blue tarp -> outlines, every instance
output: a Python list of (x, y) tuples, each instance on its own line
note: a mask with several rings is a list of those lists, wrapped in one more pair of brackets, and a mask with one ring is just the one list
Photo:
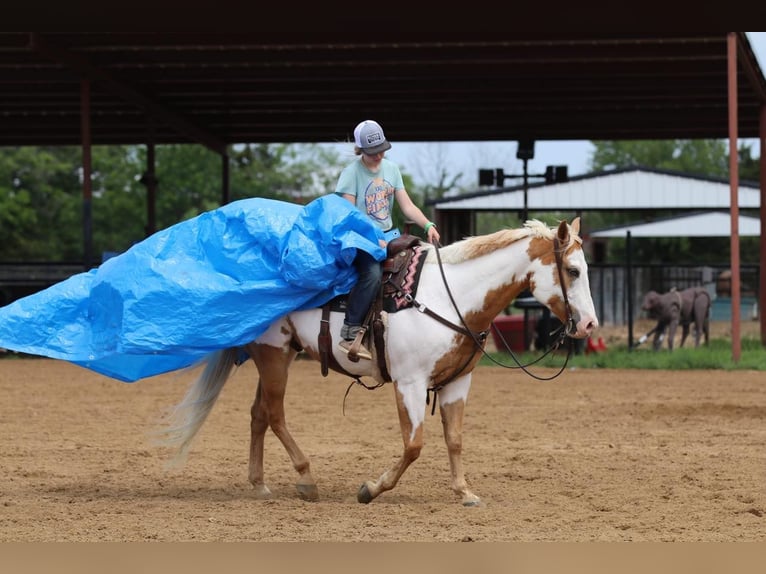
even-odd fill
[(386, 251), (377, 244), (383, 233), (347, 200), (330, 193), (304, 206), (262, 198), (240, 200), (160, 231), (88, 272), (78, 274), (49, 288), (0, 308), (0, 347), (19, 352), (66, 360), (119, 380), (130, 382), (195, 364), (215, 350), (243, 345), (257, 338), (275, 320), (292, 311), (316, 307), (349, 290), (357, 278), (352, 262), (358, 248), (383, 261)]

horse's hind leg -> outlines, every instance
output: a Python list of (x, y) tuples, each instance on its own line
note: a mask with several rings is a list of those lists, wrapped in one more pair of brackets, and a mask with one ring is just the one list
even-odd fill
[(695, 347), (698, 347), (703, 336), (705, 344), (708, 345), (709, 333), (709, 323), (708, 318), (709, 314), (710, 300), (706, 292), (702, 292), (695, 300), (693, 309), (695, 326)]
[(688, 323), (684, 323), (682, 326), (682, 334), (679, 346), (679, 348), (683, 347), (686, 340), (689, 334), (691, 325)]
[(706, 316), (703, 321), (703, 326), (704, 342), (706, 346), (709, 345), (709, 319), (706, 314)]
[(302, 499), (314, 501), (318, 499), (318, 490), (310, 469), (309, 461), (298, 446), (286, 426), (284, 410), (284, 399), (288, 372), (288, 368), (296, 354), (293, 350), (286, 352), (282, 349), (266, 345), (252, 344), (247, 347), (256, 364), (259, 372), (259, 379), (256, 397), (251, 410), (251, 436), (249, 478), (254, 487), (259, 498), (269, 498), (271, 494), (264, 481), (264, 443), (266, 430), (269, 426), (284, 446), (299, 477), (295, 487)]
[(255, 399), (251, 409), (251, 435), (249, 469), (249, 481), (253, 486), (255, 490), (257, 499), (266, 499), (271, 498), (271, 492), (264, 482), (264, 473), (263, 460), (265, 432), (268, 427), (268, 416), (262, 396), (260, 379), (259, 381)]

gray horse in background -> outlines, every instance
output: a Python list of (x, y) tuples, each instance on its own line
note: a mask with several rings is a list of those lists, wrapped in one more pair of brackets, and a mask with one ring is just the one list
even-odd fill
[(642, 307), (649, 317), (658, 321), (654, 329), (653, 346), (654, 350), (660, 349), (664, 332), (668, 328), (668, 347), (672, 352), (676, 328), (680, 325), (682, 329), (682, 335), (679, 347), (682, 347), (689, 333), (691, 324), (694, 324), (695, 347), (698, 347), (703, 333), (705, 345), (709, 344), (709, 320), (711, 305), (711, 298), (707, 290), (701, 287), (692, 287), (680, 291), (673, 289), (669, 292), (661, 294), (652, 290), (645, 295)]

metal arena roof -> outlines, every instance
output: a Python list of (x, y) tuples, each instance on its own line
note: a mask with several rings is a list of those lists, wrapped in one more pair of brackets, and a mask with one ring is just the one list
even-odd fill
[[(707, 212), (675, 217), (666, 218), (646, 223), (637, 223), (613, 228), (594, 231), (587, 234), (592, 238), (609, 238), (616, 237), (625, 238), (628, 231), (634, 238), (675, 237), (731, 237), (731, 227), (732, 219), (730, 213), (718, 212)], [(740, 236), (760, 236), (760, 219), (755, 217), (740, 215), (738, 219), (738, 230)]]
[[(375, 29), (386, 33), (370, 33), (369, 17), (341, 16), (318, 22), (308, 18), (270, 19), (265, 15), (252, 22), (251, 33), (68, 33), (0, 32), (0, 145), (80, 145), (86, 116), (92, 144), (201, 143), (223, 154), (230, 143), (350, 142), (354, 125), (370, 116), (381, 122), (392, 141), (612, 140), (728, 137), (727, 33), (539, 33), (511, 31), (485, 14), (466, 15), (444, 24), (412, 14), (376, 16)], [(738, 126), (740, 138), (759, 138), (759, 115), (766, 100), (766, 80), (744, 32), (737, 32)]]

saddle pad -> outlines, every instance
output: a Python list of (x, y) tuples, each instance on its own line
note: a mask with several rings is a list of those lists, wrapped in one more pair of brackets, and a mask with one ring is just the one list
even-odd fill
[(392, 313), (411, 306), (411, 303), (404, 297), (408, 294), (415, 298), (422, 268), (426, 258), (424, 250), (418, 245), (413, 248), (413, 255), (402, 278), (401, 284), (397, 285), (398, 289), (393, 295), (384, 297), (383, 302), (383, 308), (387, 313)]

